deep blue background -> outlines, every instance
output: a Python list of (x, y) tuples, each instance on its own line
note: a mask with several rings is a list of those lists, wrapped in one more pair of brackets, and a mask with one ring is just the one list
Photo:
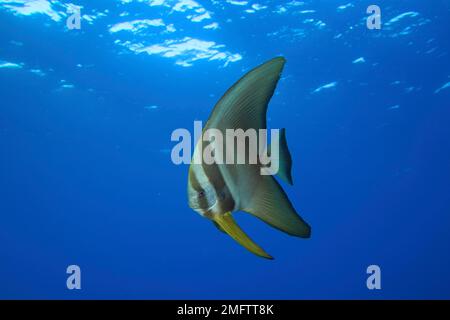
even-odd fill
[[(277, 4), (241, 19), (242, 8), (231, 5), (220, 11), (209, 1), (202, 2), (222, 28), (208, 32), (173, 14), (170, 19), (185, 26), (170, 37), (174, 38), (193, 37), (225, 44), (227, 49), (244, 57), (226, 67), (219, 61), (198, 60), (191, 68), (174, 65), (174, 59), (130, 52), (114, 44), (114, 35), (108, 33), (108, 25), (134, 17), (116, 18), (123, 9), (116, 1), (81, 1), (85, 8), (110, 9), (109, 15), (79, 30), (65, 30), (64, 21), (56, 23), (44, 15), (15, 15), (3, 7), (0, 11), (0, 60), (25, 64), (20, 69), (0, 68), (0, 298), (370, 298), (450, 298), (450, 89), (434, 91), (450, 80), (450, 20), (449, 1), (378, 1), (384, 22), (406, 11), (418, 12), (420, 16), (403, 18), (400, 29), (367, 30), (364, 22), (369, 1), (355, 1), (355, 6), (338, 13), (336, 8), (348, 1), (308, 1), (302, 10), (315, 9), (315, 16), (327, 24), (325, 30), (309, 29), (303, 38), (267, 36), (284, 25), (289, 29), (305, 26), (299, 14), (281, 16), (273, 11)], [(187, 166), (175, 166), (170, 160), (171, 131), (180, 127), (192, 129), (194, 120), (206, 120), (216, 100), (247, 70), (277, 55), (284, 55), (288, 61), (268, 113), (271, 128), (285, 127), (293, 159), (294, 187), (284, 187), (294, 205), (312, 227), (312, 239), (304, 240), (287, 236), (242, 213), (235, 215), (244, 230), (276, 259), (272, 262), (253, 256), (189, 208), (186, 201)], [(77, 263), (82, 269), (82, 291), (66, 290), (66, 266)], [(369, 291), (366, 287), (366, 268), (375, 263), (382, 269), (382, 291)], [(127, 10), (142, 19), (160, 15), (163, 9), (133, 2)], [(391, 35), (421, 18), (430, 20), (409, 34), (396, 37)], [(313, 94), (315, 88), (336, 80), (338, 86)], [(59, 89), (61, 78), (76, 86), (71, 89)], [(47, 74), (41, 78), (28, 70), (41, 68)], [(365, 64), (351, 64), (357, 57), (365, 57)], [(144, 108), (156, 104), (156, 110)], [(437, 51), (425, 53), (435, 46)], [(412, 93), (404, 89), (413, 86)]]

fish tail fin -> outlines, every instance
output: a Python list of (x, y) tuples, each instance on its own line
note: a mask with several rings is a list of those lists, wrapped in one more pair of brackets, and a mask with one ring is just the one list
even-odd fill
[[(288, 184), (293, 185), (293, 181), (291, 172), (292, 170), (292, 159), (288, 147), (286, 137), (285, 128), (280, 130), (279, 143), (279, 152), (278, 157), (279, 169), (277, 175), (279, 177)], [(272, 158), (278, 156), (271, 154), (270, 145), (269, 148), (269, 152)]]

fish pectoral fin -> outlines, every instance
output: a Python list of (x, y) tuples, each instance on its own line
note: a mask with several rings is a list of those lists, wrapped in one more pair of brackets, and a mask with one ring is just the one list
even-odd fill
[(241, 210), (251, 214), (262, 220), (272, 226), (288, 234), (299, 237), (305, 238), (309, 238), (311, 231), (310, 227), (296, 212), (284, 191), (276, 180), (271, 176), (261, 176), (256, 188), (249, 200), (248, 198), (246, 204)]
[(237, 224), (233, 218), (230, 212), (220, 215), (215, 216), (213, 221), (220, 227), (219, 229), (225, 232), (241, 245), (251, 252), (261, 257), (269, 259), (273, 259), (273, 257), (268, 254), (260, 247), (250, 239), (247, 235)]

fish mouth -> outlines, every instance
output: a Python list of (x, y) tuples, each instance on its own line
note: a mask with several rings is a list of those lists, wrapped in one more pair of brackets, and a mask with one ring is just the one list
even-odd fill
[(202, 216), (211, 220), (213, 220), (215, 215), (217, 215), (213, 212), (214, 206), (215, 208), (218, 203), (218, 200), (216, 200), (211, 206), (205, 209), (203, 208), (198, 207), (194, 208), (192, 206), (191, 208)]
[(208, 218), (212, 220), (215, 214), (213, 211), (213, 210), (216, 206), (218, 204), (218, 200), (216, 200), (209, 208), (205, 209), (204, 213), (202, 214), (203, 216)]
[(213, 204), (208, 208), (205, 210), (209, 212), (210, 211), (218, 204), (218, 200), (217, 200), (213, 203), (215, 204)]

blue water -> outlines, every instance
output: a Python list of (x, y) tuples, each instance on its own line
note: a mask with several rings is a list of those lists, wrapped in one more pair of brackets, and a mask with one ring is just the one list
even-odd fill
[[(0, 276), (0, 298), (133, 298), (144, 299), (281, 298), (292, 299), (319, 298), (450, 298), (450, 21), (450, 1), (269, 1), (77, 1), (83, 16), (80, 30), (66, 28), (67, 3), (63, 1), (0, 1)], [(287, 236), (244, 213), (234, 215), (243, 229), (276, 260), (270, 261), (253, 256), (186, 205), (187, 165), (175, 166), (170, 157), (172, 131), (178, 128), (193, 130), (193, 120), (206, 121), (215, 102), (244, 72), (280, 54), (288, 60), (268, 112), (268, 125), (273, 128), (285, 127), (293, 159), (294, 187), (282, 184), (297, 210), (312, 227), (312, 238), (307, 240)], [(366, 8), (372, 3), (381, 6), (382, 30), (369, 30), (366, 26)], [(81, 267), (81, 290), (66, 289), (66, 267), (73, 264)], [(381, 267), (381, 290), (366, 289), (367, 267), (373, 264)]]

